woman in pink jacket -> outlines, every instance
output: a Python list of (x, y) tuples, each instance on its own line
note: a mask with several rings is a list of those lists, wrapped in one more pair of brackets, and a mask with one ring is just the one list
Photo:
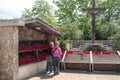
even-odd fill
[(55, 46), (52, 51), (53, 51), (53, 63), (54, 75), (59, 74), (60, 64), (61, 54), (62, 56), (62, 51), (60, 47), (59, 46), (59, 42), (57, 42), (56, 41)]

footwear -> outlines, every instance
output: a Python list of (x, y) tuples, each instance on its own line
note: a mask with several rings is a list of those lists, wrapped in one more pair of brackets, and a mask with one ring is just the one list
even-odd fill
[(54, 75), (56, 75), (56, 72), (54, 72)]
[(57, 73), (54, 73), (54, 75), (59, 75), (59, 72), (55, 72)]
[(48, 74), (50, 74), (49, 70), (47, 73)]
[(49, 72), (52, 73), (52, 71)]
[(57, 73), (54, 73), (54, 75), (57, 75)]
[(59, 72), (55, 73), (58, 75), (59, 75)]

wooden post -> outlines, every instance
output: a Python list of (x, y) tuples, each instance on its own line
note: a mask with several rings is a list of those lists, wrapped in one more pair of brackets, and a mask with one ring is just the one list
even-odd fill
[(14, 20), (4, 20), (0, 21), (0, 80), (19, 80), (17, 79), (18, 77), (18, 26), (24, 26), (24, 24), (23, 20), (19, 20), (18, 19)]

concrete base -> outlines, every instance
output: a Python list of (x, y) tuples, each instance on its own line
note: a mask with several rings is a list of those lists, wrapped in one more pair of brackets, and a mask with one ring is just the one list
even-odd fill
[(25, 65), (19, 67), (19, 72), (18, 79), (20, 79), (20, 80), (24, 78), (28, 77), (32, 75), (34, 75), (43, 71), (45, 71), (46, 67), (46, 59), (45, 61), (37, 62), (38, 63), (33, 63)]
[(89, 63), (65, 63), (66, 67), (66, 69), (81, 70), (87, 70), (88, 72), (89, 68)]
[(94, 63), (92, 66), (92, 68), (89, 63), (65, 63), (66, 69), (80, 70), (92, 71), (90, 70), (95, 71), (115, 71), (120, 72), (120, 64), (116, 64), (110, 63), (112, 64), (106, 63)]
[(101, 64), (96, 63), (95, 65), (94, 63), (94, 70), (97, 71), (120, 71), (120, 66), (119, 68), (120, 64), (103, 64), (105, 63)]

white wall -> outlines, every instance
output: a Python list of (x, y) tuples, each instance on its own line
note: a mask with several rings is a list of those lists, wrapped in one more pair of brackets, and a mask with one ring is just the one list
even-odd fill
[(25, 65), (19, 67), (19, 70), (18, 79), (22, 79), (26, 77), (28, 77), (32, 75), (34, 75), (43, 71), (45, 71), (46, 67), (46, 60), (43, 61), (35, 63), (33, 63)]

